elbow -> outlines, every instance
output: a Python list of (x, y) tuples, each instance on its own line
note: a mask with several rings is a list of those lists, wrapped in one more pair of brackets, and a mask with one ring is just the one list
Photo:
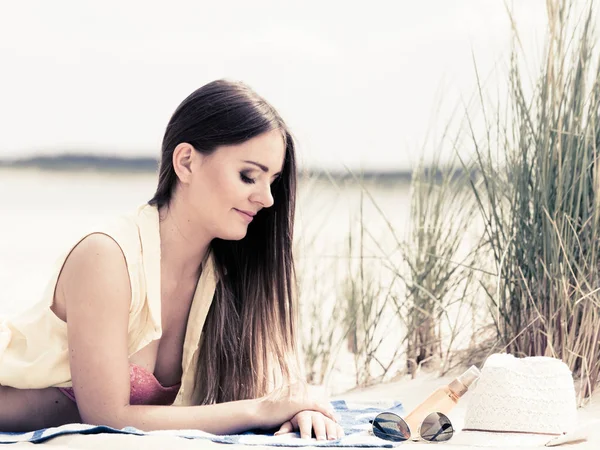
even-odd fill
[(84, 408), (79, 408), (80, 416), (82, 423), (98, 426), (106, 426), (117, 429), (121, 429), (128, 426), (132, 426), (132, 424), (128, 418), (129, 417), (130, 405), (123, 405), (118, 407), (95, 408), (88, 409)]

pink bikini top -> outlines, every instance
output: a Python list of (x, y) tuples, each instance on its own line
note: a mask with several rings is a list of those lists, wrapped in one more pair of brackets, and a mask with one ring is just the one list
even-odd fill
[[(130, 405), (171, 405), (175, 400), (181, 383), (167, 387), (162, 386), (152, 373), (140, 366), (130, 363), (129, 369), (130, 375)], [(58, 388), (61, 392), (73, 401), (76, 402), (73, 388)]]

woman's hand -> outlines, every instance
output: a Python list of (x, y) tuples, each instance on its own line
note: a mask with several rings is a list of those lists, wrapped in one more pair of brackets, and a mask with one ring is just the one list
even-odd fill
[(342, 427), (332, 420), (319, 412), (313, 411), (302, 411), (297, 414), (289, 421), (285, 422), (275, 434), (278, 435), (288, 433), (299, 429), (301, 438), (306, 439), (311, 439), (311, 430), (314, 430), (314, 434), (317, 440), (334, 440), (342, 438), (344, 434)]
[(337, 422), (332, 406), (326, 401), (320, 399), (315, 396), (310, 394), (308, 386), (302, 382), (298, 382), (293, 384), (283, 386), (273, 391), (267, 395), (258, 399), (258, 415), (259, 427), (263, 429), (275, 428), (289, 421), (301, 411), (311, 411), (320, 413), (334, 422)]

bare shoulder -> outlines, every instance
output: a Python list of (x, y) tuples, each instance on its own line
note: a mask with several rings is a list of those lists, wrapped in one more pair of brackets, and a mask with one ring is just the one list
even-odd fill
[(99, 298), (102, 303), (116, 302), (129, 304), (131, 293), (126, 261), (122, 250), (116, 241), (108, 235), (100, 233), (94, 233), (87, 236), (78, 243), (67, 257), (57, 283), (54, 307), (55, 313), (64, 320), (67, 320), (69, 305), (74, 302), (89, 302)]
[(118, 243), (111, 237), (106, 234), (97, 232), (89, 235), (84, 238), (77, 244), (69, 255), (68, 260), (72, 260), (73, 263), (86, 264), (97, 264), (108, 259), (111, 262), (117, 262), (124, 259), (124, 255)]

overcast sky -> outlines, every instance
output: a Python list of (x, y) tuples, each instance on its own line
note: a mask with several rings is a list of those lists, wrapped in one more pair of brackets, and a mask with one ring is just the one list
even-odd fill
[[(403, 169), (414, 161), (442, 96), (449, 112), (461, 97), (469, 97), (475, 88), (472, 51), (482, 72), (488, 75), (495, 63), (505, 66), (508, 56), (510, 28), (504, 0), (476, 0), (364, 1), (341, 0), (264, 1), (252, 0), (224, 1), (160, 1), (0, 0), (0, 158), (77, 151), (101, 154), (157, 156), (166, 123), (176, 106), (193, 90), (214, 79), (224, 77), (245, 81), (278, 108), (298, 139), (299, 157), (305, 166), (334, 168), (343, 163), (353, 167)], [(524, 37), (541, 53), (542, 42), (537, 38), (546, 23), (545, 0), (522, 0), (514, 13)]]

